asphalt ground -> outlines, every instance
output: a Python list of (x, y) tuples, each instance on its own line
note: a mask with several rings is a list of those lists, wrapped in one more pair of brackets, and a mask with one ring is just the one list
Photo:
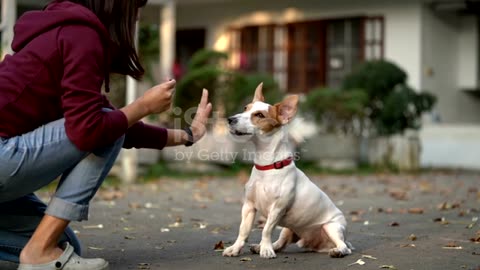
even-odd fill
[[(91, 206), (89, 221), (71, 223), (82, 243), (85, 257), (102, 257), (110, 262), (110, 269), (194, 269), (198, 270), (227, 269), (322, 269), (327, 270), (352, 269), (413, 269), (480, 270), (480, 173), (466, 172), (430, 172), (421, 174), (328, 175), (315, 175), (310, 178), (329, 195), (346, 216), (348, 221), (348, 239), (355, 247), (353, 254), (343, 258), (331, 258), (326, 254), (307, 252), (293, 245), (277, 255), (276, 259), (262, 259), (245, 248), (239, 257), (222, 257), (219, 247), (230, 245), (236, 238), (240, 221), (240, 213), (243, 191), (243, 184), (248, 177), (244, 174), (230, 178), (205, 177), (189, 179), (160, 179), (144, 184), (118, 188), (104, 188), (96, 196)], [(260, 242), (262, 220), (258, 219), (249, 239), (250, 244)], [(15, 264), (0, 261), (0, 269), (10, 270), (17, 269)], [(38, 194), (48, 200), (48, 193)], [(275, 239), (280, 230), (276, 230)]]

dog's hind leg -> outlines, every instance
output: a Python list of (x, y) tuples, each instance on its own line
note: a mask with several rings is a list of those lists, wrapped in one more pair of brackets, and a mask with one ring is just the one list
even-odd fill
[(334, 222), (330, 223), (328, 223), (323, 225), (323, 229), (326, 233), (330, 239), (335, 245), (336, 247), (333, 248), (329, 250), (329, 253), (330, 257), (343, 257), (347, 255), (351, 254), (351, 250), (347, 245), (345, 241), (345, 227), (341, 224)]
[[(293, 231), (288, 228), (284, 227), (281, 232), (279, 237), (276, 242), (273, 243), (273, 248), (275, 252), (281, 251), (282, 250), (288, 245), (293, 242), (295, 242), (299, 240), (299, 238)], [(256, 254), (260, 253), (260, 244), (250, 245), (250, 250), (251, 252)]]

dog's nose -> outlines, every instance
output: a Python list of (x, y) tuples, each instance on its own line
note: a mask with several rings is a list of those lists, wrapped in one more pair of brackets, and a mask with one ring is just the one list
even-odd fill
[(228, 124), (231, 124), (229, 125), (234, 124), (237, 122), (237, 118), (235, 117), (230, 117), (226, 120), (228, 120)]

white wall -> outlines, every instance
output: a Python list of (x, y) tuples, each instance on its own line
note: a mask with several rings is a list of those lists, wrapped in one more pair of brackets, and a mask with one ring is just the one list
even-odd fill
[[(452, 13), (448, 14), (436, 14), (428, 8), (424, 7), (422, 13), (422, 65), (423, 72), (421, 78), (421, 88), (429, 91), (437, 95), (438, 99), (435, 112), (439, 117), (442, 123), (461, 123), (480, 124), (480, 98), (473, 96), (462, 90), (459, 84), (465, 79), (472, 75), (469, 69), (473, 68), (474, 62), (478, 63), (478, 49), (474, 50), (465, 51), (466, 47), (472, 46), (472, 44), (465, 45), (465, 39), (470, 39), (476, 35), (474, 27), (464, 28), (465, 21), (463, 17), (459, 17)], [(461, 60), (466, 58), (470, 61), (467, 62)]]
[(420, 133), (422, 147), (421, 158), (421, 166), (425, 167), (469, 169), (480, 170), (480, 139), (480, 126), (472, 125), (435, 125), (433, 126), (425, 126)]
[(239, 26), (249, 24), (284, 23), (314, 19), (346, 17), (368, 15), (372, 16), (381, 15), (385, 16), (385, 58), (395, 62), (409, 73), (409, 82), (414, 88), (419, 88), (421, 73), (420, 67), (421, 35), (420, 21), (421, 17), (421, 6), (418, 1), (410, 0), (399, 1), (395, 0), (372, 0), (368, 1), (348, 0), (326, 1), (298, 0), (294, 2), (286, 0), (268, 1), (261, 1), (243, 0), (229, 3), (215, 4), (187, 5), (178, 6), (178, 28), (189, 28), (204, 27), (208, 30), (207, 43), (208, 47), (219, 49), (227, 48), (228, 40), (225, 34), (226, 30), (229, 26)]
[(458, 74), (457, 83), (460, 89), (473, 89), (478, 87), (479, 61), (479, 53), (478, 20), (475, 16), (471, 15), (469, 16), (461, 17), (459, 23), (458, 54), (459, 52), (458, 59), (459, 63), (458, 68)]

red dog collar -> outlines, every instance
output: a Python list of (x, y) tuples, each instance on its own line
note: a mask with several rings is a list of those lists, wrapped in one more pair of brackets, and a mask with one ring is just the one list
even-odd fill
[(262, 171), (266, 170), (277, 169), (282, 169), (282, 168), (287, 166), (292, 163), (293, 159), (294, 158), (290, 157), (286, 159), (281, 161), (276, 162), (272, 164), (263, 166), (255, 164), (254, 165), (257, 170), (262, 170)]

